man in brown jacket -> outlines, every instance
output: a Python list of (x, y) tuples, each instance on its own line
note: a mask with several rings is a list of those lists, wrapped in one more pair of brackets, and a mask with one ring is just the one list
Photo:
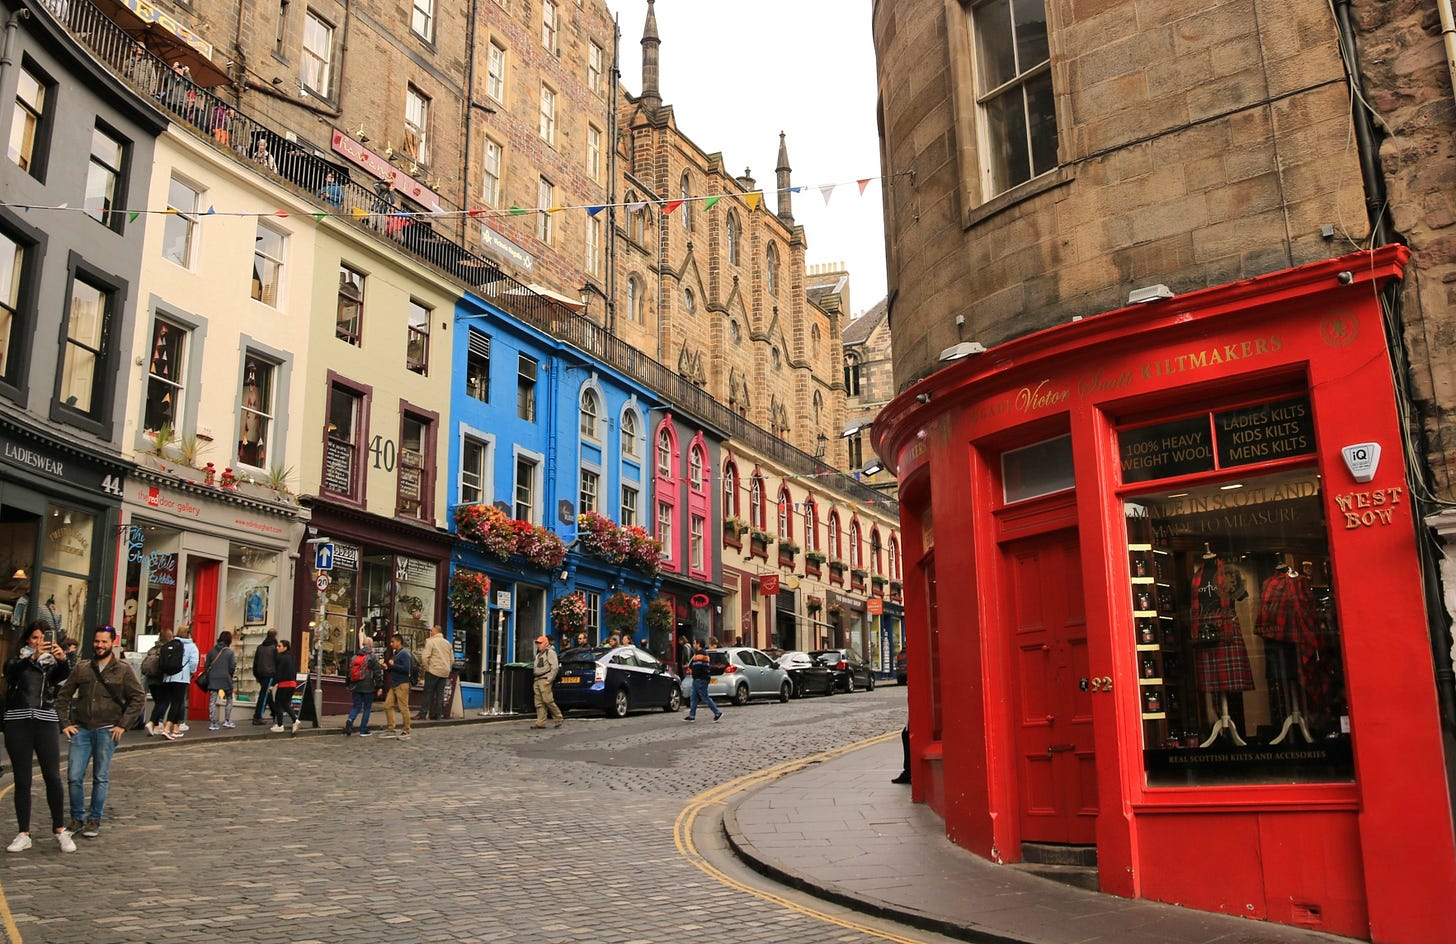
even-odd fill
[(422, 721), (427, 717), (431, 720), (443, 718), (446, 712), (443, 702), (443, 693), (453, 662), (453, 655), (449, 642), (444, 639), (441, 626), (437, 625), (431, 627), (422, 652), (423, 684), (424, 689), (421, 708), (417, 718)]
[[(126, 731), (137, 722), (145, 704), (145, 692), (135, 672), (112, 653), (117, 631), (109, 625), (96, 629), (93, 638), (93, 658), (80, 664), (66, 679), (57, 694), (56, 707), (60, 727), (69, 742), (68, 769), (70, 816), (69, 829), (88, 839), (98, 836), (108, 790), (110, 762), (116, 746)], [(85, 802), (85, 776), (88, 766), (93, 767), (92, 796), (89, 810)]]

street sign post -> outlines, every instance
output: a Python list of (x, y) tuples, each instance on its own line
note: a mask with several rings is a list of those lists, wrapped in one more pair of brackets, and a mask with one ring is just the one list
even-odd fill
[(326, 591), (330, 585), (331, 581), (329, 574), (325, 573), (321, 573), (317, 575), (315, 583), (319, 592)]
[(330, 571), (333, 567), (335, 547), (333, 543), (321, 543), (316, 545), (315, 554), (315, 565), (314, 569), (318, 571)]

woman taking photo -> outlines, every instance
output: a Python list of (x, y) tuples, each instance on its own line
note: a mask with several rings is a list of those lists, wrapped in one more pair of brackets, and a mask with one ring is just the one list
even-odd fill
[(16, 653), (5, 663), (4, 672), (8, 687), (5, 701), (4, 728), (6, 748), (11, 761), (14, 780), (14, 800), (19, 833), (7, 847), (7, 852), (16, 853), (31, 849), (30, 825), (32, 798), (32, 756), (38, 761), (42, 771), (53, 827), (62, 852), (76, 852), (76, 846), (70, 832), (64, 826), (64, 794), (60, 769), (60, 735), (55, 703), (57, 686), (70, 672), (63, 648), (47, 636), (45, 623), (37, 621), (27, 630), (19, 630), (13, 649)]
[(231, 631), (223, 631), (219, 635), (213, 649), (209, 654), (206, 665), (210, 707), (210, 719), (209, 730), (230, 729), (236, 727), (231, 718), (235, 689), (234, 678), (237, 666), (236, 654), (231, 647), (233, 638)]

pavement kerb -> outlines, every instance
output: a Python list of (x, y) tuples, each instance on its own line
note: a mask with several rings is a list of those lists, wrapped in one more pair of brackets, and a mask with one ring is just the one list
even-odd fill
[[(285, 733), (271, 732), (267, 725), (253, 726), (250, 718), (224, 733), (204, 730), (208, 722), (188, 721), (192, 727), (183, 738), (176, 740), (147, 735), (144, 729), (131, 730), (116, 747), (117, 752), (146, 750), (193, 745), (228, 743), (244, 740), (277, 739), (290, 737)], [(460, 718), (429, 721), (413, 720), (412, 731), (447, 726), (466, 725), (533, 720), (534, 714), (501, 714), (482, 717), (472, 711)], [(304, 722), (296, 737), (343, 736), (344, 715), (325, 716), (319, 727), (311, 727), (312, 722)]]
[(723, 811), (722, 820), (724, 833), (729, 846), (737, 857), (756, 872), (776, 882), (861, 913), (976, 944), (1042, 944), (1034, 938), (1013, 937), (965, 924), (952, 922), (880, 899), (847, 892), (839, 888), (790, 871), (758, 851), (739, 826), (736, 815), (736, 808), (752, 794), (774, 787), (775, 780), (746, 793)]

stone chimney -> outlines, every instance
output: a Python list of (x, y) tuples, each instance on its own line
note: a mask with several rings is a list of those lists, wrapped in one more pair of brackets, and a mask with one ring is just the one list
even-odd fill
[(661, 42), (655, 16), (654, 0), (648, 0), (648, 10), (641, 43), (643, 50), (641, 103), (649, 114), (655, 114), (662, 104), (662, 99), (659, 88), (659, 55)]
[(743, 175), (737, 178), (737, 181), (745, 190), (750, 192), (756, 190), (756, 181), (751, 175), (751, 168), (746, 167)]

